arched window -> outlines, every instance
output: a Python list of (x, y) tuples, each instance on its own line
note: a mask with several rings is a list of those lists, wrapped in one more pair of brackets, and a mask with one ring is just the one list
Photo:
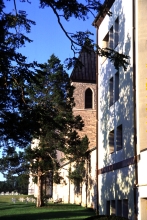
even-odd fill
[(92, 91), (89, 87), (85, 92), (85, 108), (92, 108)]

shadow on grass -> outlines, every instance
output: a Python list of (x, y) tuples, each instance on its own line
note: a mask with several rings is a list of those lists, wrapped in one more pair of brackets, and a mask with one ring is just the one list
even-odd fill
[[(93, 209), (81, 209), (81, 207), (80, 206), (78, 210), (78, 206), (66, 204), (61, 204), (63, 205), (51, 205), (41, 208), (34, 208), (34, 212), (36, 211), (36, 213), (29, 213), (15, 214), (10, 214), (8, 213), (7, 215), (0, 217), (0, 220), (22, 220), (48, 220), (46, 219), (54, 220), (58, 219), (62, 220), (66, 220), (68, 219), (73, 220), (84, 219), (89, 216), (95, 215)], [(27, 205), (26, 208), (27, 210)], [(17, 210), (17, 207), (16, 208)]]
[(78, 219), (76, 220), (85, 218), (82, 216), (86, 216), (86, 212), (82, 210), (83, 211), (71, 212), (73, 211), (68, 212), (70, 211), (63, 211), (47, 212), (32, 214), (28, 214), (16, 215), (6, 216), (0, 217), (0, 219), (4, 219), (5, 220), (9, 219), (10, 220), (10, 219), (15, 220), (36, 220), (51, 219), (49, 220), (54, 219), (54, 220), (57, 219), (68, 219), (73, 220)]
[[(0, 210), (2, 211), (3, 210), (16, 208), (14, 209), (19, 209), (22, 208), (20, 209), (25, 208), (30, 208), (30, 204), (18, 204), (20, 203), (16, 204), (17, 203), (10, 204), (8, 203), (4, 205), (2, 204), (0, 204)], [(36, 207), (34, 203), (33, 206), (31, 203), (32, 207), (34, 207), (32, 206)]]

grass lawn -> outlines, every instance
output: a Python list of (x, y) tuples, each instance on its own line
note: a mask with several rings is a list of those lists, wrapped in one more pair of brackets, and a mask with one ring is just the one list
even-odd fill
[[(94, 216), (96, 214), (93, 210), (82, 207), (77, 205), (67, 204), (55, 204), (51, 203), (44, 207), (38, 208), (37, 209), (34, 203), (27, 202), (29, 203), (21, 202), (19, 202), (18, 199), (20, 197), (26, 197), (24, 196), (20, 196), (0, 195), (0, 220), (2, 219), (7, 220), (7, 219), (12, 220), (48, 220), (46, 219), (53, 220), (57, 220), (55, 219), (62, 220), (66, 220), (68, 219), (73, 220), (84, 219), (90, 216)], [(12, 197), (16, 199), (16, 203), (12, 203)]]

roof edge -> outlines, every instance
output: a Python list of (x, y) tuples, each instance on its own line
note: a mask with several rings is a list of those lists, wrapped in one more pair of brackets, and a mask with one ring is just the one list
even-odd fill
[(107, 13), (110, 9), (115, 1), (116, 0), (105, 0), (104, 4), (103, 5), (103, 10), (97, 14), (97, 15), (92, 24), (93, 26), (98, 27), (99, 27), (101, 23), (107, 14)]

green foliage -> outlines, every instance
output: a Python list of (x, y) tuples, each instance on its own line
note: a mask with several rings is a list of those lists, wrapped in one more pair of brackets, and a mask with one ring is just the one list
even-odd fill
[(10, 192), (14, 191), (19, 193), (20, 194), (28, 194), (28, 190), (29, 176), (24, 174), (23, 174), (19, 176), (7, 176), (7, 180), (5, 181), (1, 181), (0, 184), (0, 192)]
[[(84, 146), (84, 143), (82, 143), (80, 138), (77, 134), (76, 130), (81, 130), (84, 125), (82, 120), (80, 116), (73, 117), (72, 109), (74, 105), (73, 92), (74, 88), (70, 83), (70, 79), (68, 75), (64, 70), (63, 66), (58, 58), (52, 55), (46, 64), (40, 65), (40, 68), (37, 72), (36, 76), (37, 84), (33, 81), (30, 88), (26, 89), (30, 97), (29, 105), (32, 110), (33, 121), (35, 124), (36, 129), (34, 133), (34, 138), (32, 142), (39, 140), (37, 146), (32, 148), (30, 146), (25, 150), (26, 159), (31, 165), (30, 169), (34, 175), (38, 173), (38, 167), (42, 174), (51, 170), (58, 170), (59, 166), (56, 156), (56, 151), (60, 150), (66, 154), (74, 155), (75, 147), (77, 148), (77, 157), (81, 151), (80, 147)], [(83, 147), (83, 152), (85, 149)]]
[(59, 172), (55, 172), (53, 176), (53, 182), (57, 184), (60, 184), (62, 179), (64, 178), (62, 177), (61, 177)]
[(11, 13), (5, 13), (5, 7), (4, 2), (1, 0), (0, 3), (0, 110), (1, 108), (0, 114), (1, 122), (0, 120), (1, 143), (1, 147), (6, 148), (10, 146), (15, 146), (23, 147), (30, 141), (31, 137), (31, 130), (27, 119), (29, 114), (27, 110), (26, 112), (27, 106), (26, 87), (30, 84), (30, 80), (34, 75), (35, 71), (34, 70), (37, 64), (35, 63), (26, 63), (27, 57), (23, 56), (18, 50), (20, 47), (24, 46), (25, 42), (30, 42), (32, 41), (19, 31), (21, 26), (26, 33), (30, 32), (31, 25), (36, 23), (27, 19), (26, 14), (19, 13), (15, 14)]
[(75, 183), (78, 182), (82, 182), (84, 177), (85, 177), (85, 170), (84, 163), (85, 165), (84, 161), (78, 161), (77, 163), (77, 160), (73, 166), (74, 169), (73, 172), (71, 168), (69, 168), (69, 173), (68, 177), (71, 181)]

